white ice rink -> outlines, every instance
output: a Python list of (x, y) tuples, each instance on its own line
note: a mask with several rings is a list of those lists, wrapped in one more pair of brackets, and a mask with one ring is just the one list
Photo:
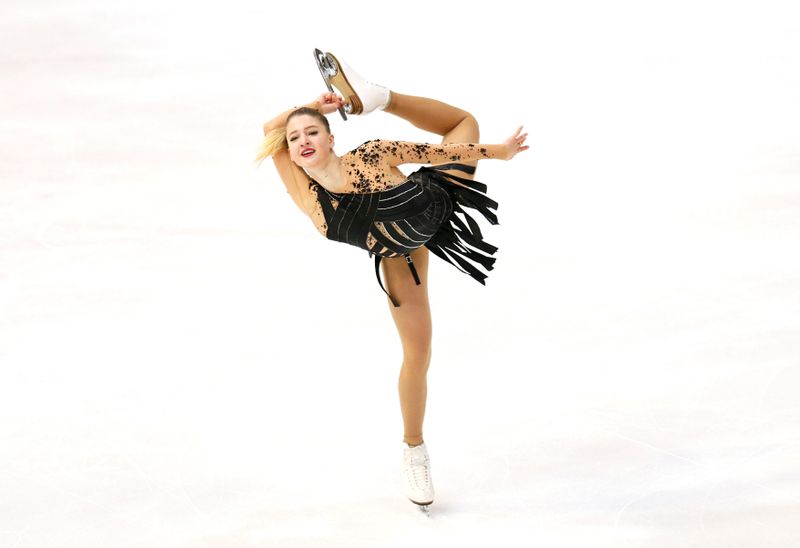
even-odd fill
[[(171, 0), (126, 2), (4, 0), (0, 12), (0, 548), (405, 548), (454, 546), (623, 548), (638, 547), (791, 548), (800, 546), (800, 23), (791, 2), (534, 2), (523, 12), (517, 4), (465, 2), (313, 3), (241, 0), (209, 5)], [(486, 240), (501, 248), (485, 288), (432, 255), (429, 272), (435, 339), (425, 433), (438, 496), (428, 520), (403, 498), (399, 482), (402, 430), (396, 389), (402, 349), (367, 252), (325, 240), (293, 205), (270, 162), (252, 163), (264, 121), (325, 91), (311, 54), (315, 46), (339, 54), (365, 76), (400, 92), (434, 97), (472, 111), (480, 121), (483, 142), (499, 142), (524, 123), (532, 148), (510, 162), (482, 161), (476, 174), (499, 204), (500, 226), (484, 224)], [(437, 140), (389, 114), (330, 119), (340, 155), (368, 139)]]

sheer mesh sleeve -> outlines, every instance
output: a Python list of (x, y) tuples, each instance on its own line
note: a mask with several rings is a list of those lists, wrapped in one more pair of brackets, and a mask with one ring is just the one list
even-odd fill
[(405, 178), (396, 166), (409, 163), (437, 165), (475, 161), (480, 159), (497, 158), (500, 152), (500, 145), (487, 145), (472, 143), (442, 144), (438, 145), (400, 141), (380, 140), (372, 140), (364, 143), (341, 158), (346, 171), (348, 192), (366, 193), (385, 190), (403, 182)]
[(455, 162), (466, 162), (497, 157), (496, 145), (484, 145), (476, 143), (460, 143), (438, 144), (417, 143), (404, 141), (374, 140), (365, 143), (358, 148), (365, 163), (377, 163), (382, 158), (393, 166), (412, 163), (436, 165)]

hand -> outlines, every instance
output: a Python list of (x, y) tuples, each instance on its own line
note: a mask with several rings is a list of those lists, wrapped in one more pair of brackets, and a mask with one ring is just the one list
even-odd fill
[(315, 102), (318, 106), (318, 109), (321, 114), (329, 114), (334, 112), (339, 108), (343, 106), (345, 101), (342, 97), (332, 92), (326, 92), (318, 97)]
[(530, 147), (524, 144), (527, 137), (528, 133), (520, 134), (522, 130), (522, 126), (520, 126), (514, 134), (502, 143), (505, 148), (506, 152), (505, 160), (510, 160), (519, 152), (529, 149)]

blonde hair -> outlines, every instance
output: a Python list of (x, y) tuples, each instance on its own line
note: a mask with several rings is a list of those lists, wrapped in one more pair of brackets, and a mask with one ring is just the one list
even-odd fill
[(259, 148), (255, 159), (259, 164), (265, 159), (272, 156), (283, 149), (288, 148), (286, 137), (287, 133), (285, 128), (278, 128), (270, 131), (266, 134)]

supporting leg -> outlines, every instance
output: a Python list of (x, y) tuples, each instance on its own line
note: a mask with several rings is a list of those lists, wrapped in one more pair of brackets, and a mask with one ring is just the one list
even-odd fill
[(425, 413), (427, 394), (427, 374), (431, 357), (432, 324), (428, 294), (428, 282), (427, 278), (429, 250), (423, 247), (410, 253), (422, 284), (417, 285), (409, 274), (406, 262), (403, 258), (394, 258), (384, 259), (381, 264), (388, 291), (402, 305), (396, 309), (390, 302), (389, 307), (400, 337), (403, 353), (403, 361), (399, 377), (398, 387), (404, 430), (404, 441), (412, 446), (423, 443), (423, 424)]

